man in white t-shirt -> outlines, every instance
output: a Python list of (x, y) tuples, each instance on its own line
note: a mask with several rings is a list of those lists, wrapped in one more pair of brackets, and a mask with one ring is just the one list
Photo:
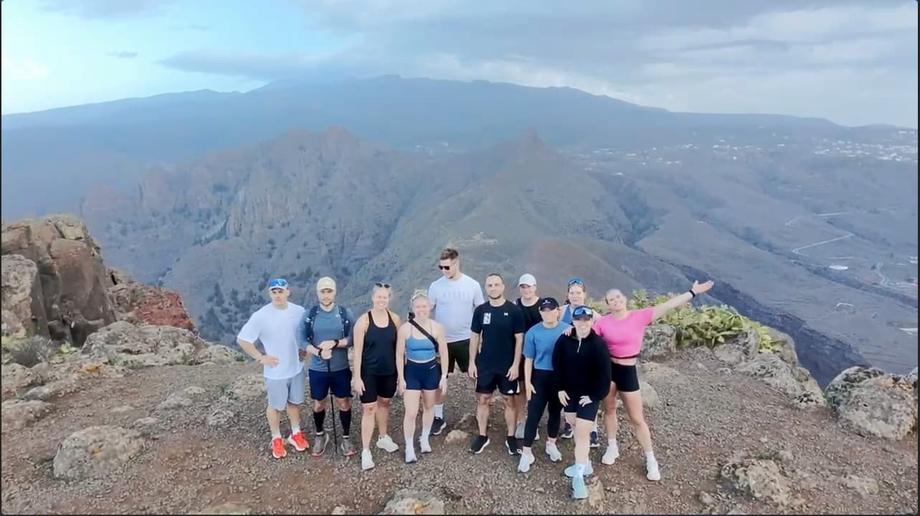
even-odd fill
[[(291, 428), (291, 435), (286, 439), (296, 450), (302, 452), (308, 449), (309, 445), (300, 427), (300, 406), (304, 401), (305, 394), (303, 365), (298, 352), (301, 345), (297, 331), (305, 312), (304, 307), (288, 302), (289, 290), (287, 281), (282, 278), (270, 280), (268, 288), (272, 302), (262, 307), (252, 315), (238, 334), (238, 343), (243, 351), (263, 365), (263, 374), (266, 386), (268, 403), (266, 414), (272, 435), (271, 448), (273, 457), (280, 459), (286, 456), (285, 443), (280, 432), (280, 412), (286, 410)], [(254, 344), (258, 339), (266, 352), (260, 352)]]
[[(455, 364), (464, 373), (468, 372), (469, 361), (470, 329), (474, 310), (479, 305), (485, 302), (481, 285), (475, 280), (460, 271), (459, 253), (456, 249), (445, 248), (440, 255), (439, 267), (443, 276), (430, 285), (428, 294), (432, 307), (433, 318), (445, 327), (449, 358), (448, 374), (453, 373)], [(431, 431), (432, 435), (439, 435), (444, 430), (445, 424), (443, 413), (443, 404), (444, 394), (439, 390), (434, 408), (435, 416)]]

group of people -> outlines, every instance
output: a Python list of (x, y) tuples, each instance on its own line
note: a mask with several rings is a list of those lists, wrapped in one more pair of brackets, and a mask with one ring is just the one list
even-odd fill
[[(330, 276), (319, 279), (316, 286), (318, 303), (308, 310), (288, 301), (290, 290), (286, 279), (272, 279), (267, 286), (272, 301), (253, 314), (237, 335), (241, 349), (263, 365), (268, 402), (266, 414), (272, 435), (271, 452), (276, 459), (285, 457), (287, 444), (300, 453), (309, 449), (315, 457), (323, 454), (330, 441), (324, 427), (330, 392), (343, 430), (340, 448), (345, 457), (358, 453), (350, 439), (352, 393), (361, 398), (361, 470), (375, 468), (370, 442), (377, 428), (376, 448), (392, 453), (400, 448), (388, 432), (389, 408), (397, 392), (404, 397), (403, 436), (405, 463), (417, 462), (416, 443), (421, 454), (432, 452), (430, 437), (445, 430), (444, 402), (448, 376), (458, 370), (475, 382), (477, 431), (469, 451), (478, 455), (491, 443), (487, 433), (491, 402), (496, 389), (504, 398), (505, 450), (518, 458), (518, 471), (527, 473), (536, 461), (532, 449), (544, 411), (547, 416), (545, 452), (552, 463), (563, 460), (556, 439), (574, 438), (574, 463), (565, 468), (575, 499), (588, 497), (584, 478), (593, 473), (588, 450), (598, 446), (597, 414), (603, 403), (603, 422), (608, 444), (600, 462), (610, 466), (618, 459), (616, 398), (619, 394), (645, 456), (648, 480), (661, 479), (643, 409), (636, 366), (645, 328), (655, 319), (711, 289), (713, 282), (694, 283), (688, 291), (654, 307), (629, 311), (625, 295), (617, 289), (608, 290), (604, 299), (609, 312), (602, 316), (585, 304), (587, 292), (583, 279), (569, 279), (565, 302), (537, 295), (536, 279), (529, 273), (518, 278), (520, 296), (514, 303), (506, 299), (503, 276), (494, 273), (485, 277), (485, 299), (480, 283), (460, 271), (459, 252), (444, 248), (437, 263), (442, 275), (426, 289), (413, 292), (406, 322), (390, 309), (391, 285), (376, 282), (371, 293), (372, 307), (356, 318), (352, 311), (335, 303), (336, 283)], [(315, 434), (311, 445), (301, 428), (300, 406), (305, 402), (305, 377), (309, 378)], [(281, 436), (281, 412), (286, 410), (292, 431), (286, 439)], [(416, 425), (421, 408), (421, 430), (416, 442)], [(347, 349), (353, 348), (353, 376)], [(261, 341), (264, 352), (255, 347)]]

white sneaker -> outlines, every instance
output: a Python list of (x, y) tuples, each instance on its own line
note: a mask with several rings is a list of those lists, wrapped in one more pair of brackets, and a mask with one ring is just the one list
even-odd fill
[(535, 461), (535, 457), (531, 454), (526, 454), (522, 453), (519, 461), (518, 468), (518, 472), (525, 473), (529, 471), (531, 466)]
[(657, 460), (652, 459), (646, 461), (647, 475), (647, 479), (651, 481), (659, 481), (661, 477)]
[(366, 450), (362, 450), (361, 459), (361, 463), (362, 471), (366, 471), (375, 467), (375, 464), (373, 460), (370, 450)]
[(420, 452), (423, 453), (431, 453), (432, 451), (429, 440), (422, 438), (419, 439)]
[(379, 438), (376, 442), (377, 447), (384, 450), (389, 453), (393, 453), (399, 449), (398, 445), (391, 439), (389, 435), (384, 436)]
[(525, 425), (524, 423), (518, 423), (516, 427), (515, 436), (515, 438), (520, 439), (524, 439)]
[(613, 465), (619, 456), (618, 447), (608, 445), (607, 449), (602, 457), (601, 462), (606, 465)]
[(562, 455), (560, 451), (554, 442), (547, 442), (545, 445), (545, 450), (551, 462), (558, 462), (562, 460)]

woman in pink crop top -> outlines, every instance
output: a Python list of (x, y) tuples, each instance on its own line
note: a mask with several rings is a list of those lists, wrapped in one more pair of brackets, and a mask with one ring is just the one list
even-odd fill
[(610, 311), (595, 323), (594, 330), (606, 343), (611, 359), (611, 389), (604, 401), (604, 423), (609, 445), (600, 462), (611, 466), (619, 456), (617, 440), (616, 396), (619, 392), (636, 436), (646, 455), (647, 479), (655, 481), (660, 479), (659, 467), (653, 453), (650, 432), (644, 417), (636, 365), (640, 352), (645, 329), (653, 321), (671, 310), (688, 302), (693, 298), (710, 290), (714, 284), (711, 280), (701, 283), (695, 281), (688, 291), (653, 307), (637, 310), (627, 310), (627, 298), (619, 289), (612, 289), (607, 292), (605, 301)]

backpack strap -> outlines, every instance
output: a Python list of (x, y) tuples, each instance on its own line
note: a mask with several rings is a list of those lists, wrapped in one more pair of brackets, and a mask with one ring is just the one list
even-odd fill
[(425, 336), (433, 343), (437, 349), (438, 344), (436, 339), (427, 331), (422, 327), (412, 318), (408, 321)]
[(348, 338), (351, 332), (352, 322), (348, 319), (347, 311), (344, 306), (338, 304), (338, 310), (339, 316), (342, 321), (343, 325), (343, 338)]
[(313, 331), (314, 323), (316, 317), (319, 309), (318, 305), (313, 305), (310, 310), (306, 322), (305, 329), (305, 333), (306, 341), (312, 345), (313, 343), (314, 335)]

